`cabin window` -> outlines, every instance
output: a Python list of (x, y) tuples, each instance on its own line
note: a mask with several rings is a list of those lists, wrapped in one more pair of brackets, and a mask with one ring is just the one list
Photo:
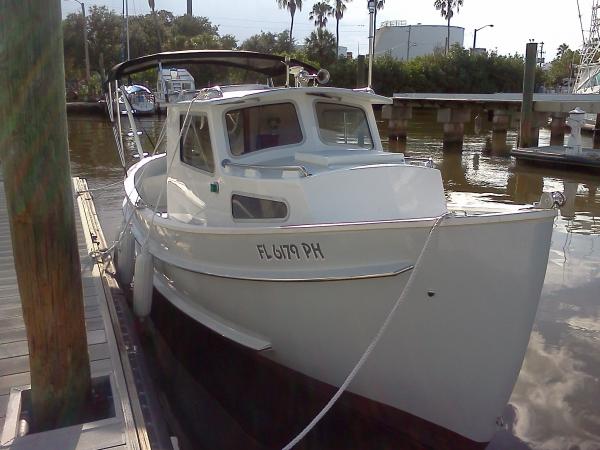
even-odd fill
[(317, 102), (315, 106), (319, 130), (319, 134), (322, 141), (327, 144), (331, 144), (349, 146), (358, 148), (373, 149), (373, 143), (368, 124), (367, 118), (363, 109), (356, 107), (335, 103)]
[(214, 172), (214, 161), (207, 116), (202, 115), (189, 115), (186, 123), (184, 123), (185, 116), (180, 116), (180, 126), (184, 127), (180, 143), (180, 155), (181, 161), (194, 167), (212, 173)]
[(248, 220), (267, 219), (285, 219), (288, 215), (288, 210), (287, 206), (284, 202), (249, 196), (234, 194), (232, 197), (232, 215), (234, 219), (244, 219)]
[(225, 115), (230, 151), (235, 157), (263, 149), (300, 143), (303, 139), (302, 133), (296, 110), (292, 103), (282, 103), (280, 104), (262, 105), (229, 111)]

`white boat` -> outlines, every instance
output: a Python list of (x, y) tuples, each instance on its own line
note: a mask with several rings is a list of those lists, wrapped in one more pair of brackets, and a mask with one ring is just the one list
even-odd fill
[(195, 87), (195, 81), (192, 75), (186, 69), (180, 68), (162, 68), (162, 64), (158, 71), (156, 96), (158, 101), (161, 105), (170, 102), (175, 103), (187, 100), (192, 100), (198, 93)]
[(154, 114), (156, 109), (155, 98), (151, 91), (143, 85), (133, 85), (123, 86), (122, 91), (124, 91), (120, 98), (120, 106), (122, 114), (126, 114), (126, 107), (124, 103), (125, 98), (128, 100), (133, 114), (141, 115)]
[[(389, 325), (348, 388), (356, 396), (408, 413), (476, 442), (488, 442), (498, 428), (498, 420), (509, 398), (523, 360), (544, 279), (555, 211), (528, 206), (472, 211), (449, 211), (439, 171), (427, 163), (383, 151), (372, 106), (392, 102), (369, 91), (310, 86), (317, 75), (307, 67), (294, 87), (273, 88), (266, 85), (224, 86), (203, 89), (195, 100), (169, 105), (167, 119), (167, 153), (143, 158), (129, 169), (125, 183), (124, 217), (131, 218), (119, 251), (119, 274), (129, 283), (133, 240), (138, 255), (150, 256), (152, 275), (144, 281), (142, 263), (137, 265), (134, 292), (137, 310), (147, 315), (152, 286), (184, 313), (209, 330), (284, 367), (331, 386), (340, 386), (389, 317)], [(230, 51), (229, 62), (245, 60), (249, 68), (269, 76), (288, 73), (283, 58)], [(112, 69), (113, 81), (160, 58), (148, 58), (143, 62), (128, 61)], [(411, 286), (396, 311), (392, 310), (411, 278)]]

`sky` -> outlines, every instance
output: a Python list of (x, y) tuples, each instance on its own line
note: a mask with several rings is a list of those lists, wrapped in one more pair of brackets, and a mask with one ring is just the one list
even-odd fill
[[(492, 23), (494, 28), (489, 27), (477, 32), (477, 46), (503, 54), (524, 53), (526, 43), (532, 39), (538, 42), (543, 42), (546, 60), (553, 59), (560, 44), (567, 43), (573, 50), (582, 47), (582, 36), (576, 0), (464, 0), (464, 5), (451, 21), (451, 25), (464, 27), (464, 47), (472, 47), (474, 29)], [(218, 25), (220, 34), (232, 34), (238, 38), (238, 44), (251, 35), (262, 32), (279, 32), (289, 28), (290, 17), (288, 11), (277, 9), (276, 0), (193, 0), (193, 15), (208, 17), (214, 25)], [(388, 20), (406, 20), (408, 24), (446, 25), (445, 21), (433, 6), (433, 0), (387, 0), (385, 8), (378, 13), (377, 23)], [(366, 0), (354, 0), (348, 4), (348, 8), (340, 24), (340, 45), (355, 53), (365, 54), (368, 46), (368, 16)], [(295, 14), (294, 36), (297, 41), (303, 40), (314, 28), (307, 16), (316, 0), (303, 0), (303, 9)], [(168, 10), (177, 15), (185, 14), (187, 5), (186, 0), (155, 0), (156, 8)], [(149, 8), (147, 0), (128, 0), (129, 15), (148, 13)], [(592, 0), (579, 0), (585, 32), (589, 31)], [(123, 0), (88, 0), (85, 6), (104, 5), (121, 13)], [(62, 0), (63, 15), (81, 10), (80, 5), (73, 0)], [(335, 19), (327, 27), (335, 34)]]

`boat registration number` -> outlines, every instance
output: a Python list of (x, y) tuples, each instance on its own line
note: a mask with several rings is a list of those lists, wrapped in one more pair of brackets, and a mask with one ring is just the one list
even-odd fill
[(257, 244), (256, 246), (260, 260), (278, 260), (282, 261), (287, 260), (313, 260), (326, 259), (319, 243), (303, 243), (305, 242), (297, 244)]

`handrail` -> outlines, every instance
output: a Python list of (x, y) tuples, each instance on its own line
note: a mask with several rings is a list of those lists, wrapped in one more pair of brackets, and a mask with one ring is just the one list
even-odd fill
[(415, 157), (409, 156), (405, 156), (405, 160), (412, 160), (416, 162), (421, 162), (425, 163), (425, 167), (432, 168), (434, 167), (434, 163), (432, 158)]
[(269, 165), (249, 164), (235, 163), (228, 159), (224, 159), (221, 163), (222, 167), (227, 167), (227, 166), (243, 168), (252, 169), (282, 170), (283, 171), (295, 171), (300, 172), (302, 177), (307, 177), (311, 175), (304, 166), (287, 165), (277, 166)]

